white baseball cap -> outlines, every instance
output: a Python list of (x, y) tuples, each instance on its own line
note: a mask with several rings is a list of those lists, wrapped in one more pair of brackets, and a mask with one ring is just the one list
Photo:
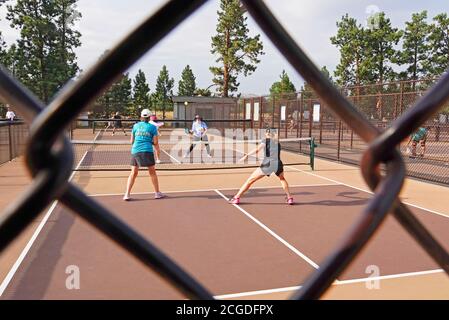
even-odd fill
[(150, 110), (148, 109), (143, 109), (141, 112), (141, 117), (142, 117), (146, 118), (150, 116)]

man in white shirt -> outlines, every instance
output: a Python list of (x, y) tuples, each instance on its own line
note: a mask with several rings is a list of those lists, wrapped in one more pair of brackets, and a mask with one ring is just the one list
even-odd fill
[(9, 121), (14, 121), (14, 119), (16, 116), (14, 112), (13, 112), (9, 106), (7, 108), (6, 119), (11, 120)]

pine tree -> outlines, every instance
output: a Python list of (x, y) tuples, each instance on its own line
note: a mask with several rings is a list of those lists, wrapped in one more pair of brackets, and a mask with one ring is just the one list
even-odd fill
[(110, 118), (114, 113), (118, 111), (122, 114), (131, 115), (136, 115), (136, 114), (132, 100), (132, 82), (130, 78), (128, 73), (121, 76), (112, 86), (99, 97), (96, 101), (97, 116), (104, 118)]
[(76, 0), (56, 0), (52, 1), (40, 0), (29, 1), (25, 0), (18, 0), (14, 5), (7, 5), (7, 19), (11, 22), (11, 26), (20, 30), (20, 37), (16, 42), (15, 58), (21, 62), (16, 64), (16, 75), (22, 83), (35, 93), (40, 99), (47, 103), (62, 85), (75, 76), (78, 70), (74, 48), (80, 46), (80, 34), (73, 29), (73, 25), (80, 15), (76, 8)]
[(201, 96), (210, 97), (212, 94), (210, 90), (206, 88), (207, 89), (197, 88), (196, 89), (194, 92), (194, 96)]
[[(406, 22), (406, 27), (403, 36), (403, 43), (402, 50), (399, 54), (399, 58), (398, 60), (399, 64), (407, 66), (406, 72), (401, 73), (400, 78), (416, 80), (421, 77), (426, 77), (430, 70), (425, 66), (428, 64), (429, 54), (429, 47), (427, 43), (427, 39), (429, 36), (430, 28), (426, 21), (427, 19), (427, 11), (421, 11), (423, 12), (413, 14), (411, 21)], [(411, 85), (415, 88), (415, 82)]]
[(134, 107), (132, 113), (138, 116), (142, 109), (151, 109), (150, 100), (150, 89), (143, 71), (139, 69), (133, 83), (134, 84), (133, 91), (133, 103)]
[[(3, 39), (1, 31), (0, 32), (0, 64), (7, 68), (7, 60), (8, 54), (6, 46), (6, 44)], [(6, 113), (6, 109), (4, 104), (0, 102), (0, 117), (6, 116), (5, 115)], [(0, 8), (2, 4), (2, 3), (0, 0)]]
[(111, 115), (114, 109), (112, 96), (111, 91), (110, 89), (109, 89), (96, 99), (95, 106), (95, 117), (102, 118), (110, 118)]
[(56, 39), (55, 43), (56, 57), (56, 66), (53, 70), (53, 76), (55, 79), (57, 86), (56, 90), (58, 90), (69, 80), (75, 77), (79, 70), (76, 60), (77, 58), (74, 49), (81, 46), (80, 38), (81, 36), (80, 32), (73, 28), (76, 21), (81, 18), (81, 14), (77, 9), (77, 0), (53, 0), (56, 14), (54, 18), (56, 29)]
[(340, 53), (340, 63), (338, 64), (334, 73), (337, 84), (342, 86), (353, 85), (357, 85), (357, 86), (369, 81), (368, 77), (369, 61), (367, 58), (367, 45), (366, 32), (356, 19), (350, 17), (347, 13), (337, 24), (338, 30), (336, 36), (331, 37), (331, 43), (339, 49)]
[(181, 96), (193, 96), (196, 89), (196, 83), (195, 81), (196, 79), (194, 75), (192, 70), (189, 65), (187, 65), (182, 72), (181, 77), (181, 79), (178, 84), (178, 95)]
[(321, 68), (321, 72), (332, 82), (333, 82), (333, 79), (329, 71), (326, 66), (324, 66)]
[[(5, 61), (7, 53), (6, 43), (5, 42), (3, 38), (1, 30), (0, 31), (0, 63), (3, 65), (5, 65)], [(2, 6), (3, 2), (3, 1), (0, 0), (0, 7)]]
[(1, 62), (5, 68), (9, 70), (10, 74), (14, 77), (17, 77), (17, 65), (23, 63), (23, 59), (17, 54), (17, 48), (15, 44), (12, 44), (8, 49), (4, 51), (3, 55), (2, 62)]
[(162, 110), (163, 114), (163, 118), (165, 119), (165, 112), (172, 107), (171, 104), (171, 98), (173, 95), (174, 79), (169, 77), (169, 73), (166, 66), (164, 65), (161, 70), (157, 79), (156, 83), (155, 92), (153, 96), (157, 109)]
[(430, 34), (428, 38), (430, 50), (431, 50), (431, 56), (430, 60), (427, 65), (431, 74), (435, 76), (439, 76), (448, 70), (449, 66), (449, 18), (446, 12), (438, 15), (433, 18), (433, 22), (430, 27)]
[(7, 50), (5, 41), (3, 39), (1, 32), (0, 33), (0, 63), (5, 66), (6, 64)]
[[(98, 97), (93, 105), (91, 106), (93, 110), (94, 116), (97, 118), (108, 118), (111, 116), (113, 109), (111, 93), (112, 86), (111, 86)], [(109, 50), (105, 50), (98, 60), (102, 59), (108, 54)]]
[(280, 81), (277, 81), (273, 83), (270, 89), (270, 95), (272, 96), (276, 96), (288, 93), (293, 93), (297, 90), (296, 89), (293, 83), (291, 82), (289, 77), (285, 71), (286, 70), (283, 70), (280, 76)]
[(376, 17), (377, 23), (372, 28), (368, 29), (366, 37), (368, 46), (367, 53), (369, 63), (368, 70), (371, 80), (382, 84), (383, 83), (388, 80), (395, 80), (396, 74), (393, 69), (393, 65), (396, 63), (398, 56), (398, 52), (394, 48), (398, 43), (402, 36), (402, 31), (392, 27), (390, 19), (386, 17), (385, 12), (379, 12)]
[[(312, 87), (306, 82), (303, 83), (305, 84), (301, 87), (301, 91), (300, 89), (303, 98), (306, 99), (310, 99), (317, 96)], [(333, 80), (326, 66), (324, 66), (319, 70), (332, 82), (333, 82)]]
[(263, 54), (263, 45), (260, 39), (260, 34), (253, 37), (248, 36), (249, 30), (247, 27), (247, 17), (244, 16), (244, 11), (240, 4), (240, 0), (221, 0), (220, 9), (218, 12), (217, 34), (212, 37), (212, 48), (211, 53), (219, 57), (215, 61), (221, 65), (210, 67), (210, 71), (214, 74), (213, 83), (217, 85), (217, 90), (222, 96), (227, 97), (230, 92), (236, 92), (239, 85), (237, 81), (238, 76), (243, 73), (244, 76), (249, 75), (256, 70), (256, 66), (261, 61), (257, 58)]
[(132, 114), (136, 113), (132, 109), (132, 82), (127, 72), (120, 80), (113, 84), (110, 90), (111, 103), (112, 107), (112, 112), (119, 112), (123, 114)]

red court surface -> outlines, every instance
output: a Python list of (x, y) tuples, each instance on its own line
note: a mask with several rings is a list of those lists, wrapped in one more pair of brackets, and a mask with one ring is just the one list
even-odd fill
[[(347, 186), (336, 184), (291, 187), (297, 205), (286, 206), (281, 188), (253, 188), (239, 206), (228, 204), (225, 198), (232, 196), (235, 189), (171, 192), (166, 200), (153, 200), (151, 194), (137, 194), (134, 201), (123, 202), (120, 195), (93, 195), (98, 200), (164, 251), (210, 290), (218, 298), (244, 297), (258, 291), (268, 292), (301, 285), (309, 274), (322, 263), (363, 209), (371, 195)], [(2, 285), (2, 299), (166, 299), (183, 298), (179, 293), (104, 236), (76, 216), (57, 204), (29, 249), (16, 264)], [(412, 272), (438, 272), (438, 267), (392, 217), (388, 217), (385, 223), (362, 253), (338, 280), (364, 279), (368, 277), (367, 268), (374, 265), (379, 269), (381, 276), (399, 276)], [(410, 208), (444, 245), (449, 243), (449, 218), (438, 213), (412, 207)], [(69, 266), (78, 266), (80, 273), (80, 290), (70, 290), (66, 288), (67, 272)]]

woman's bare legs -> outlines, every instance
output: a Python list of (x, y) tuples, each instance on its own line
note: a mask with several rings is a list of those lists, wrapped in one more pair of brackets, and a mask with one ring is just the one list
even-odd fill
[(156, 172), (154, 164), (153, 166), (149, 167), (148, 170), (154, 189), (155, 192), (158, 193), (160, 192), (159, 187), (158, 178)]
[(256, 169), (242, 186), (238, 192), (234, 197), (235, 198), (240, 198), (245, 192), (249, 190), (249, 189), (255, 182), (259, 180), (265, 176), (259, 167), (258, 169)]
[(134, 184), (136, 178), (138, 174), (138, 167), (136, 166), (132, 166), (131, 168), (131, 172), (128, 178), (126, 192), (124, 198), (125, 200), (129, 199), (130, 193)]
[(284, 173), (281, 173), (278, 177), (280, 180), (282, 187), (285, 192), (287, 196), (287, 198), (292, 198), (292, 196), (291, 196), (288, 183), (284, 176)]

